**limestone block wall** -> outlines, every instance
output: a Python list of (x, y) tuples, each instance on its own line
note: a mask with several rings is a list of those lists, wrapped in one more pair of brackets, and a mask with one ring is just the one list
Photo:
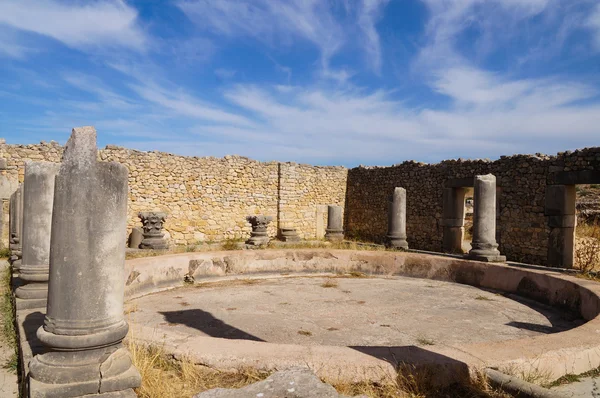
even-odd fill
[(326, 213), (319, 211), (319, 206), (325, 206), (329, 204), (344, 206), (346, 189), (347, 169), (343, 167), (321, 167), (292, 163), (280, 163), (280, 187), (279, 218), (281, 226), (296, 228), (302, 238), (322, 237), (317, 229), (317, 225), (326, 225)]
[[(273, 216), (274, 221), (269, 225), (269, 236), (276, 236), (280, 218), (284, 216), (291, 226), (296, 227), (304, 238), (316, 238), (316, 210), (318, 205), (343, 204), (345, 193), (347, 169), (340, 167), (316, 167), (292, 163), (260, 162), (237, 156), (227, 156), (223, 158), (203, 158), (179, 156), (156, 151), (143, 152), (110, 145), (99, 151), (99, 159), (103, 161), (115, 161), (123, 164), (129, 169), (128, 229), (142, 225), (136, 214), (141, 211), (161, 210), (168, 214), (165, 226), (170, 244), (194, 244), (204, 241), (219, 241), (227, 239), (247, 239), (252, 229), (245, 219), (247, 215), (260, 214)], [(7, 159), (7, 168), (3, 171), (10, 180), (22, 182), (24, 174), (23, 163), (28, 160), (60, 162), (63, 148), (55, 142), (33, 145), (14, 145), (0, 144), (0, 158)]]
[(396, 186), (407, 189), (407, 234), (410, 247), (416, 249), (441, 251), (442, 245), (443, 188), (449, 180), (472, 179), (474, 175), (491, 173), (497, 176), (498, 194), (497, 225), (500, 250), (509, 260), (540, 264), (547, 264), (549, 230), (545, 210), (545, 197), (547, 185), (561, 182), (559, 177), (567, 173), (574, 173), (580, 178), (571, 184), (595, 183), (600, 176), (600, 148), (588, 148), (577, 151), (560, 153), (556, 156), (536, 155), (518, 155), (501, 157), (498, 161), (480, 160), (448, 160), (434, 165), (410, 161), (389, 167), (360, 167), (349, 170), (346, 200), (346, 235), (382, 243), (387, 230), (386, 212), (388, 199)]

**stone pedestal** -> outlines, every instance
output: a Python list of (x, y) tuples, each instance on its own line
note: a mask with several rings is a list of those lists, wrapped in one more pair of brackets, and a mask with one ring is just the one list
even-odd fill
[(17, 188), (17, 190), (10, 196), (9, 207), (9, 244), (10, 256), (9, 260), (12, 266), (14, 271), (18, 270), (22, 262), (22, 228), (23, 220), (22, 185)]
[(167, 216), (166, 213), (160, 212), (140, 212), (137, 216), (141, 219), (143, 226), (143, 239), (138, 247), (143, 249), (164, 250), (168, 249), (168, 243), (164, 238), (163, 225)]
[(117, 163), (97, 162), (96, 134), (93, 127), (75, 128), (65, 147), (62, 162), (55, 183), (50, 259), (50, 272), (47, 311), (43, 326), (38, 329), (37, 337), (47, 348), (47, 352), (37, 356), (30, 362), (29, 389), (31, 397), (80, 397), (84, 396), (135, 397), (134, 388), (140, 385), (140, 375), (132, 364), (129, 353), (121, 344), (129, 328), (123, 316), (125, 250), (127, 203), (127, 168)]
[(17, 309), (45, 308), (47, 299), (51, 230), (55, 177), (58, 172), (59, 165), (55, 163), (41, 162), (26, 162), (25, 167), (23, 190), (23, 198), (22, 263), (19, 269), (19, 277), (23, 284), (15, 290)]
[(329, 241), (342, 241), (344, 237), (343, 228), (343, 215), (342, 206), (330, 205), (328, 207), (328, 213), (327, 226), (326, 230), (325, 239)]
[(301, 240), (295, 228), (286, 227), (282, 227), (281, 229), (280, 227), (280, 239), (285, 242), (297, 242)]
[(268, 224), (273, 220), (273, 216), (256, 215), (258, 216), (249, 216), (245, 219), (252, 225), (252, 229), (251, 236), (246, 242), (247, 245), (260, 246), (268, 244), (270, 240), (268, 236), (267, 229)]
[(473, 220), (473, 233), (472, 248), (468, 254), (467, 258), (480, 261), (491, 262), (506, 262), (506, 257), (501, 255), (497, 248), (496, 235), (496, 177), (491, 174), (476, 176), (474, 180), (474, 197)]
[(396, 187), (393, 194), (390, 198), (388, 216), (388, 232), (386, 236), (386, 246), (398, 249), (408, 249), (408, 245), (406, 233), (406, 190), (400, 187)]

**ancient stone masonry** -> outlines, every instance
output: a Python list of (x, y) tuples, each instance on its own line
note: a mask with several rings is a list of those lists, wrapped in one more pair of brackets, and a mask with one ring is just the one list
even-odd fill
[(274, 219), (270, 216), (258, 215), (256, 216), (249, 216), (245, 219), (251, 224), (252, 228), (251, 236), (246, 242), (246, 244), (254, 246), (261, 246), (269, 244), (269, 237), (267, 231), (269, 223)]
[[(324, 223), (326, 215), (319, 212), (320, 207), (329, 204), (344, 205), (347, 169), (342, 167), (318, 167), (293, 163), (261, 162), (238, 156), (228, 156), (220, 159), (208, 157), (204, 158), (179, 156), (155, 151), (144, 152), (113, 146), (108, 146), (99, 152), (99, 160), (119, 162), (129, 169), (128, 232), (139, 225), (138, 213), (142, 211), (155, 211), (166, 212), (169, 216), (164, 226), (167, 242), (174, 245), (195, 244), (204, 241), (219, 241), (227, 239), (246, 239), (250, 236), (251, 228), (244, 218), (249, 214), (262, 214), (274, 216), (274, 222), (269, 225), (268, 236), (275, 237), (280, 226), (295, 228), (300, 236), (305, 239), (316, 238), (318, 222)], [(7, 159), (7, 170), (3, 171), (12, 182), (23, 181), (23, 164), (25, 160), (59, 162), (64, 148), (54, 142), (35, 145), (14, 145), (0, 144), (0, 158)]]
[(127, 202), (127, 169), (118, 163), (97, 162), (96, 135), (93, 127), (75, 128), (68, 142), (55, 183), (50, 259), (50, 272), (47, 309), (44, 325), (38, 329), (37, 336), (49, 351), (34, 357), (29, 366), (29, 393), (31, 397), (78, 397), (83, 396), (136, 397), (133, 389), (140, 385), (140, 375), (132, 364), (129, 353), (121, 344), (129, 329), (123, 315), (125, 246)]
[(49, 268), (50, 246), (55, 177), (58, 171), (58, 164), (46, 162), (28, 162), (25, 166), (25, 179), (23, 185), (22, 263), (19, 268), (19, 279), (23, 285), (18, 287), (15, 292), (17, 309), (34, 308), (46, 308)]
[[(349, 170), (346, 199), (346, 230), (349, 235), (383, 243), (387, 229), (386, 209), (389, 194), (397, 185), (407, 189), (407, 226), (408, 242), (411, 248), (436, 251), (442, 251), (446, 228), (449, 222), (459, 234), (462, 228), (461, 218), (447, 217), (444, 196), (447, 188), (458, 190), (473, 186), (474, 175), (494, 174), (497, 179), (497, 231), (496, 239), (500, 252), (510, 260), (536, 264), (569, 266), (555, 259), (555, 254), (549, 253), (551, 231), (557, 228), (554, 223), (559, 221), (546, 213), (546, 192), (549, 185), (593, 184), (600, 180), (600, 148), (586, 148), (579, 151), (560, 153), (555, 156), (538, 155), (523, 155), (505, 156), (496, 161), (482, 160), (449, 160), (436, 164), (428, 164), (409, 161), (390, 167), (360, 167)], [(568, 214), (564, 214), (561, 228), (567, 228)], [(454, 202), (461, 206), (460, 198), (454, 197)], [(567, 251), (566, 258), (572, 258)], [(559, 231), (553, 233), (560, 236)]]
[(325, 239), (329, 241), (339, 241), (343, 240), (344, 236), (343, 225), (343, 211), (341, 206), (329, 205), (328, 210), (327, 228), (326, 230)]
[(167, 217), (166, 213), (160, 212), (141, 212), (137, 214), (142, 221), (143, 239), (138, 247), (145, 249), (164, 250), (168, 249), (168, 244), (164, 238), (163, 225)]
[(471, 245), (472, 247), (467, 256), (468, 258), (480, 261), (491, 262), (502, 262), (506, 261), (506, 257), (501, 255), (497, 248), (496, 237), (496, 177), (491, 174), (475, 176), (474, 183), (474, 222), (473, 237)]
[(16, 270), (20, 267), (22, 259), (22, 237), (23, 215), (22, 186), (19, 186), (10, 198), (9, 211), (9, 239), (10, 261), (14, 269)]
[(388, 211), (388, 232), (386, 236), (386, 245), (389, 247), (399, 249), (408, 249), (408, 244), (406, 238), (406, 190), (400, 187), (396, 187), (390, 199)]

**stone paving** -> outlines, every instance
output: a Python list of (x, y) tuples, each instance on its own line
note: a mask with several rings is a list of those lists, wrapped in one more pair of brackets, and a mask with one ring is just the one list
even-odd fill
[(339, 278), (305, 277), (229, 282), (222, 284), (187, 287), (142, 297), (128, 303), (129, 319), (132, 323), (156, 328), (161, 333), (175, 332), (183, 334), (306, 345), (360, 346), (453, 345), (504, 340), (563, 331), (580, 325), (582, 321), (538, 303), (513, 299), (469, 286), (445, 282), (401, 277), (393, 278)]

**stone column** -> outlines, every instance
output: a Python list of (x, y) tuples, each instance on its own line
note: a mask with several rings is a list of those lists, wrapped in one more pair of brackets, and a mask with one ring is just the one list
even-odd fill
[(268, 244), (270, 240), (268, 236), (267, 229), (269, 223), (273, 220), (273, 216), (256, 215), (258, 216), (249, 216), (245, 219), (252, 225), (252, 229), (251, 236), (246, 242), (247, 245), (259, 246)]
[(443, 195), (443, 217), (442, 221), (443, 233), (442, 251), (448, 253), (463, 253), (462, 244), (464, 233), (465, 201), (466, 188), (444, 188)]
[(497, 248), (496, 235), (496, 177), (491, 174), (475, 176), (474, 183), (473, 233), (472, 248), (466, 257), (479, 261), (492, 262), (506, 262), (506, 257), (501, 255)]
[(167, 216), (165, 212), (139, 212), (138, 217), (142, 220), (143, 228), (143, 239), (139, 247), (143, 249), (165, 250), (168, 249), (168, 244), (164, 238), (163, 225)]
[(329, 241), (342, 241), (344, 237), (343, 230), (343, 212), (341, 206), (329, 205), (328, 208), (328, 218), (325, 239)]
[(22, 262), (22, 224), (23, 220), (22, 195), (22, 185), (20, 185), (10, 198), (9, 209), (10, 216), (9, 223), (10, 238), (9, 236), (10, 261), (15, 271), (19, 268)]
[(386, 238), (386, 246), (398, 249), (408, 249), (408, 244), (406, 238), (406, 190), (400, 187), (396, 187), (392, 196), (390, 197), (388, 215), (388, 232)]
[(576, 192), (575, 185), (548, 185), (546, 188), (545, 203), (545, 213), (548, 225), (550, 229), (547, 254), (548, 256), (548, 265), (552, 267), (568, 268), (572, 268), (574, 264), (575, 234), (575, 230), (577, 222), (576, 217)]
[(93, 127), (75, 128), (65, 147), (59, 172), (56, 176), (52, 225), (49, 286), (47, 311), (43, 326), (38, 329), (37, 337), (48, 348), (46, 353), (35, 356), (30, 363), (29, 389), (31, 397), (79, 397), (83, 396), (122, 397), (136, 397), (133, 388), (140, 386), (140, 375), (131, 362), (129, 353), (121, 344), (128, 331), (128, 325), (123, 316), (126, 221), (128, 192), (127, 182), (127, 170), (122, 164), (97, 162), (96, 134)]
[(22, 263), (19, 269), (19, 278), (24, 284), (17, 288), (15, 292), (17, 309), (46, 308), (48, 289), (49, 260), (55, 177), (58, 172), (59, 165), (55, 163), (43, 162), (26, 162), (25, 167), (23, 189), (23, 217), (22, 240)]

